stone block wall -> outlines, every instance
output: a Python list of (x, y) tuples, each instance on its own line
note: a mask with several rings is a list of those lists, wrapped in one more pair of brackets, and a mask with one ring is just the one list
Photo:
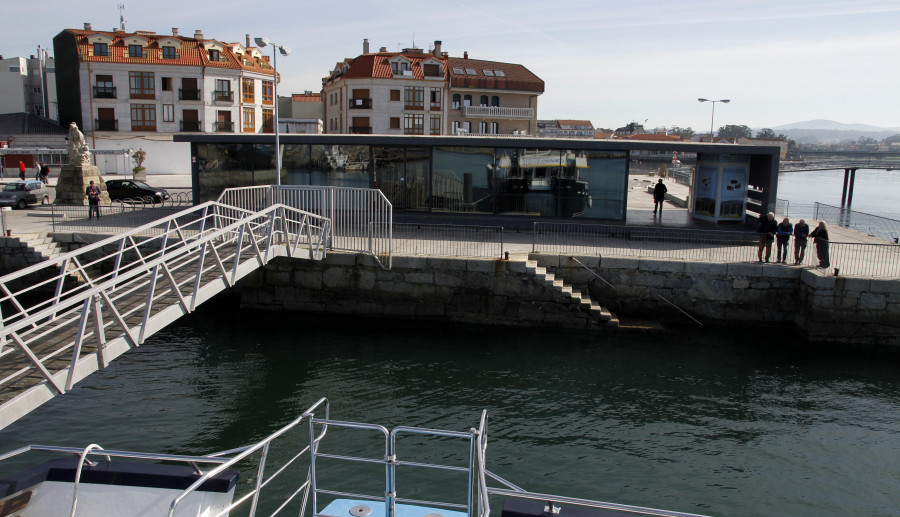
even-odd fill
[(239, 283), (242, 306), (259, 309), (391, 317), (403, 319), (428, 320), (507, 326), (524, 326), (598, 330), (604, 327), (572, 303), (560, 292), (527, 272), (523, 261), (471, 258), (434, 258), (394, 256), (391, 271), (384, 270), (369, 256), (350, 253), (330, 252), (324, 261), (307, 261), (278, 258)]

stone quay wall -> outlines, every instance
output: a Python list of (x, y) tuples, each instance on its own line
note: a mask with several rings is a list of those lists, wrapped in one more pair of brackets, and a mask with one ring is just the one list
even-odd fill
[(669, 304), (673, 304), (704, 324), (793, 327), (810, 342), (900, 346), (900, 278), (831, 277), (821, 270), (773, 264), (743, 263), (717, 263), (610, 257), (574, 257), (601, 276), (612, 288), (569, 256), (549, 255), (532, 255), (542, 265), (575, 286), (587, 286), (590, 296), (621, 317), (634, 316), (654, 318), (691, 325), (691, 320)]

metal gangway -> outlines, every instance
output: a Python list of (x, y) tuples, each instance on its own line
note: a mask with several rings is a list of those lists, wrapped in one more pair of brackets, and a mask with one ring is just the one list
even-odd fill
[(312, 260), (322, 260), (331, 231), (330, 218), (273, 202), (256, 211), (216, 202), (207, 202), (26, 268), (0, 278), (0, 429), (6, 426), (108, 364), (123, 353), (144, 343), (147, 338), (275, 258), (282, 256)]

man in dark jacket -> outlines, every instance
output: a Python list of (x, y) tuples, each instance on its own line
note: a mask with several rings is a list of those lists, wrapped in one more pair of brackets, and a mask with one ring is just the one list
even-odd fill
[(761, 218), (757, 230), (759, 236), (758, 253), (759, 262), (763, 262), (763, 250), (765, 250), (765, 262), (769, 262), (771, 253), (772, 243), (774, 240), (774, 236), (777, 230), (777, 224), (775, 221), (774, 213), (769, 212), (765, 217)]
[(801, 219), (794, 227), (794, 252), (795, 264), (801, 264), (804, 259), (807, 246), (807, 242), (810, 230), (804, 219)]
[(659, 178), (658, 182), (654, 188), (653, 194), (654, 202), (654, 214), (656, 214), (658, 209), (660, 216), (662, 209), (663, 203), (665, 200), (665, 195), (667, 192), (667, 187), (663, 184), (663, 180)]

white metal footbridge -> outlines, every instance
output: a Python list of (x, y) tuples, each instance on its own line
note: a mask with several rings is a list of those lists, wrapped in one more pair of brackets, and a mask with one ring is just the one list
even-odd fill
[(6, 426), (108, 364), (129, 349), (140, 346), (150, 336), (278, 256), (320, 261), (329, 247), (371, 253), (384, 267), (390, 267), (391, 205), (378, 190), (323, 187), (266, 187), (225, 190), (218, 201), (204, 203), (0, 278), (0, 429)]

